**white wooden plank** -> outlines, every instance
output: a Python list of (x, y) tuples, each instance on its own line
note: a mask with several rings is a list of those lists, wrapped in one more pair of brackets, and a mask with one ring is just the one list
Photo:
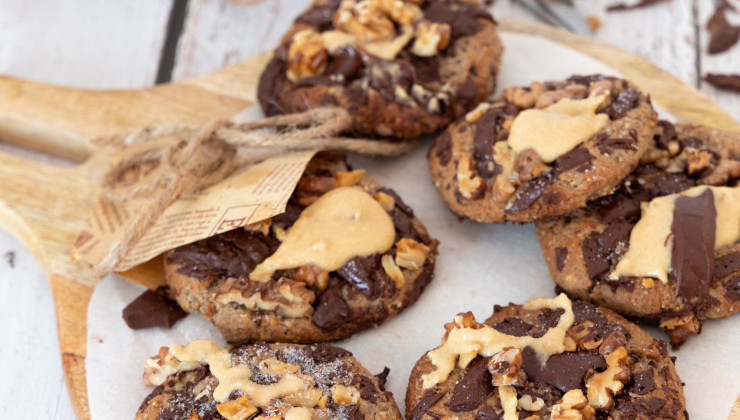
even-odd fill
[(311, 0), (236, 1), (230, 0), (190, 0), (188, 7), (188, 11), (182, 35), (178, 45), (173, 76), (173, 80), (202, 75), (260, 53), (268, 51), (274, 48), (294, 19), (310, 4)]
[(0, 317), (2, 321), (3, 343), (0, 347), (0, 372), (3, 378), (0, 382), (0, 418), (57, 419), (75, 419), (64, 381), (55, 323), (54, 306), (50, 287), (33, 255), (20, 243), (6, 232), (0, 230)]
[(621, 2), (617, 0), (577, 0), (576, 5), (580, 12), (585, 16), (593, 15), (599, 18), (603, 24), (593, 35), (598, 39), (644, 57), (659, 67), (673, 74), (685, 82), (696, 85), (696, 56), (694, 22), (692, 7), (692, 0), (674, 0), (634, 10), (607, 12), (606, 6)]
[(155, 80), (172, 0), (143, 0), (109, 1), (78, 0), (50, 1), (0, 0), (0, 73), (13, 76), (46, 82), (81, 87), (117, 88), (140, 87), (151, 85)]
[[(717, 54), (707, 54), (708, 36), (706, 28), (706, 22), (714, 12), (713, 2), (699, 0), (697, 5), (700, 28), (700, 36), (701, 70), (702, 76), (708, 73), (733, 74), (740, 74), (740, 42), (727, 51)], [(701, 87), (705, 93), (728, 112), (735, 120), (740, 121), (740, 93), (718, 89), (703, 81)], [(740, 25), (740, 13), (730, 11), (725, 14), (732, 25)], [(727, 0), (740, 11), (740, 1)]]

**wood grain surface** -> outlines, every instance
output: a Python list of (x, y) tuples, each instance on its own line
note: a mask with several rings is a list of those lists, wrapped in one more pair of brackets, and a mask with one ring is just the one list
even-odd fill
[[(253, 99), (259, 69), (267, 57), (259, 56), (200, 78), (139, 91), (95, 92), (53, 87), (5, 78), (0, 81), (0, 97), (6, 98), (0, 110), (0, 126), (10, 121), (11, 131), (0, 134), (18, 142), (34, 141), (36, 146), (51, 147), (51, 151), (81, 159), (91, 152), (90, 136), (168, 120), (199, 120), (228, 117)], [(85, 211), (94, 192), (95, 181), (100, 175), (100, 167), (92, 162), (72, 168), (56, 168), (0, 154), (0, 226), (19, 236), (39, 260), (50, 279), (56, 304), (60, 346), (70, 397), (79, 418), (89, 418), (85, 381), (84, 360), (86, 352), (86, 311), (93, 287), (81, 266), (69, 262), (69, 250), (82, 225)], [(540, 25), (504, 20), (501, 27), (507, 31), (545, 36), (604, 61), (633, 80), (667, 110), (686, 120), (699, 122), (739, 132), (740, 128), (729, 116), (699, 91), (651, 65), (648, 61), (597, 41)], [(162, 279), (156, 262), (121, 275), (149, 286)], [(48, 94), (67, 109), (62, 111), (48, 107)], [(63, 147), (54, 146), (75, 139)]]

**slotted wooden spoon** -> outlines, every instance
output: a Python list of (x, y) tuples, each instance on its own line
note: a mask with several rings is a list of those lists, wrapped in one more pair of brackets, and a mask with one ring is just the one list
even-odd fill
[[(95, 91), (65, 88), (4, 77), (0, 77), (0, 139), (83, 163), (71, 168), (59, 168), (0, 153), (0, 227), (20, 238), (36, 257), (49, 278), (55, 301), (60, 349), (70, 397), (77, 416), (82, 419), (89, 419), (84, 360), (86, 353), (86, 320), (87, 308), (94, 286), (82, 264), (70, 262), (70, 252), (77, 235), (81, 230), (103, 169), (91, 155), (94, 150), (90, 140), (98, 136), (117, 133), (163, 122), (197, 122), (228, 118), (255, 102), (257, 80), (270, 55), (261, 55), (202, 77), (140, 90), (122, 91)], [(652, 96), (654, 100), (678, 118), (740, 133), (740, 125), (703, 94), (637, 56), (594, 40), (542, 25), (504, 20), (500, 25), (503, 31), (543, 36), (589, 55), (618, 70)], [(161, 261), (155, 260), (120, 275), (148, 287), (154, 287), (163, 283)]]

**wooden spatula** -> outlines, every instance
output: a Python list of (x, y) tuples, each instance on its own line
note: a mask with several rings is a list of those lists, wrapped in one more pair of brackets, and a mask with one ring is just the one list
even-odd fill
[[(75, 167), (59, 168), (0, 153), (0, 227), (19, 237), (34, 254), (49, 277), (55, 299), (60, 347), (70, 397), (78, 418), (89, 419), (84, 363), (86, 352), (86, 310), (94, 287), (82, 263), (72, 263), (69, 257), (72, 246), (82, 227), (103, 169), (94, 158), (87, 160), (94, 150), (90, 139), (165, 122), (197, 122), (228, 118), (254, 103), (257, 80), (269, 55), (261, 55), (202, 77), (141, 90), (127, 91), (94, 91), (64, 88), (8, 78), (0, 77), (0, 139), (85, 163)], [(506, 31), (544, 36), (597, 58), (616, 69), (652, 95), (653, 99), (680, 118), (740, 132), (740, 126), (701, 93), (641, 58), (591, 39), (536, 24), (503, 21), (501, 26)], [(154, 287), (163, 281), (161, 261), (153, 261), (121, 275), (145, 286)]]

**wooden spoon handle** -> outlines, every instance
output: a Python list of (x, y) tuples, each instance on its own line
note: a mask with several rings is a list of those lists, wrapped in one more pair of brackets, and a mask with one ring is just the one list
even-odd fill
[(44, 152), (78, 161), (86, 160), (95, 147), (89, 142), (93, 138), (166, 122), (201, 122), (209, 120), (229, 118), (254, 102), (260, 73), (269, 56), (264, 54), (204, 76), (180, 82), (160, 85), (147, 89), (110, 91), (67, 88), (0, 76), (0, 139)]

